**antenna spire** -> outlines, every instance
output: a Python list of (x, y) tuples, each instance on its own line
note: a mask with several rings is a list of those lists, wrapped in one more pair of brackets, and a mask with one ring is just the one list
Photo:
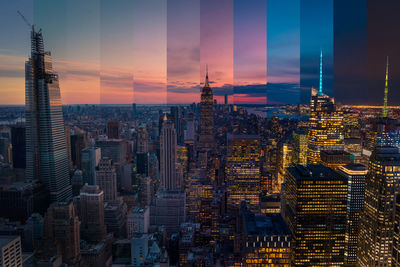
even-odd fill
[(384, 99), (384, 104), (382, 112), (382, 117), (387, 118), (388, 114), (388, 107), (387, 103), (388, 97), (388, 70), (389, 62), (389, 58), (387, 55), (386, 72), (385, 82)]
[(206, 66), (206, 75), (205, 86), (203, 87), (209, 87), (208, 72), (208, 63)]
[(321, 48), (320, 55), (320, 67), (319, 82), (319, 88), (318, 95), (322, 96), (323, 94), (322, 88), (323, 90), (322, 83), (322, 78), (323, 74), (322, 69), (322, 50)]

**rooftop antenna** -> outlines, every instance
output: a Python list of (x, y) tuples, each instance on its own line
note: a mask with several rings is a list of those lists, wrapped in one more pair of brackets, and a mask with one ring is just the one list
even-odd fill
[(386, 71), (385, 82), (384, 99), (384, 104), (382, 112), (382, 116), (383, 118), (387, 118), (388, 114), (388, 106), (387, 102), (388, 98), (388, 72), (389, 62), (389, 58), (387, 55)]
[(322, 68), (322, 50), (321, 48), (320, 57), (320, 68), (319, 83), (319, 88), (318, 95), (322, 96), (323, 95), (322, 80), (323, 77), (321, 76), (323, 75)]
[(205, 87), (209, 87), (208, 72), (208, 64), (206, 64), (206, 76)]

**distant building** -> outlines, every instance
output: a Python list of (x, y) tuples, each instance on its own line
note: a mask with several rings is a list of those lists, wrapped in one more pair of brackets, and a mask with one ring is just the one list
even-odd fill
[(368, 173), (366, 176), (364, 206), (364, 210), (361, 217), (358, 245), (357, 265), (362, 266), (390, 266), (392, 263), (392, 253), (394, 230), (395, 195), (399, 192), (400, 170), (400, 156), (399, 149), (394, 147), (376, 147), (371, 155), (368, 167)]
[(299, 130), (294, 132), (293, 133), (293, 155), (292, 160), (294, 164), (298, 164), (306, 166), (307, 164), (307, 160), (308, 142), (308, 138), (307, 133), (303, 130)]
[(256, 135), (228, 135), (227, 161), (225, 167), (227, 186), (227, 201), (228, 207), (239, 209), (241, 201), (247, 201), (250, 210), (254, 211), (258, 211), (259, 207), (260, 179), (260, 156), (261, 152), (260, 145), (260, 137)]
[(285, 218), (293, 237), (294, 252), (293, 265), (302, 266), (307, 266), (316, 265), (339, 266), (344, 264), (345, 239), (346, 225), (347, 193), (347, 178), (322, 165), (309, 165), (305, 167), (301, 165), (297, 165), (294, 167), (289, 167), (286, 175), (285, 196)]
[(147, 130), (146, 125), (140, 125), (138, 129), (137, 136), (137, 153), (144, 153), (149, 152), (148, 143), (149, 138)]
[(21, 240), (19, 236), (0, 236), (0, 266), (5, 267), (22, 267), (23, 265), (22, 253), (21, 246)]
[(82, 154), (81, 152), (88, 147), (88, 143), (86, 133), (82, 131), (78, 131), (80, 132), (76, 132), (70, 136), (71, 144), (71, 157), (74, 167), (75, 165), (78, 169), (82, 169), (82, 160), (81, 158)]
[(107, 134), (109, 139), (120, 139), (120, 123), (118, 122), (108, 122), (107, 125)]
[(200, 104), (200, 130), (199, 143), (199, 147), (203, 149), (209, 149), (215, 147), (214, 134), (214, 116), (213, 97), (213, 93), (211, 88), (209, 84), (208, 75), (208, 69), (207, 71), (206, 78), (204, 86), (202, 90)]
[(82, 150), (81, 154), (81, 164), (83, 177), (83, 181), (84, 183), (88, 183), (89, 185), (93, 185), (96, 183), (95, 178), (96, 166), (97, 168), (101, 158), (101, 149), (99, 148), (98, 148), (93, 147)]

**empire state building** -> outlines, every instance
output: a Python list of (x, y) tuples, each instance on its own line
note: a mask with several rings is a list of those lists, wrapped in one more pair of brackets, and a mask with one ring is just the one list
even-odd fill
[(200, 136), (199, 145), (200, 149), (211, 149), (215, 147), (213, 128), (214, 128), (214, 121), (213, 114), (214, 116), (213, 105), (213, 94), (212, 90), (209, 85), (208, 75), (208, 71), (207, 69), (205, 84), (202, 90), (201, 96), (200, 109)]

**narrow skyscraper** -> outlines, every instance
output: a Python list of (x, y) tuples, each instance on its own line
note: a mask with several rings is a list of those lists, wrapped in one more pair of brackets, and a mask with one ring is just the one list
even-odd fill
[(200, 148), (207, 149), (213, 148), (215, 144), (214, 141), (214, 135), (213, 133), (214, 123), (213, 98), (213, 94), (212, 90), (209, 85), (208, 74), (208, 68), (207, 70), (205, 84), (202, 90), (201, 96), (200, 109)]
[(367, 267), (378, 266), (391, 266), (392, 260), (392, 251), (394, 231), (394, 215), (396, 195), (399, 189), (400, 173), (400, 156), (399, 149), (394, 147), (376, 147), (371, 155), (368, 166), (368, 173), (366, 177), (364, 205), (364, 210), (361, 219), (358, 245), (357, 266)]
[(44, 51), (43, 39), (41, 30), (37, 31), (32, 26), (31, 39), (31, 56), (25, 65), (26, 93), (26, 180), (32, 180), (39, 179), (43, 181), (50, 191), (52, 201), (60, 201), (68, 199), (72, 196), (72, 191), (69, 180), (68, 158), (64, 128), (64, 124), (58, 76), (52, 69), (51, 53)]

